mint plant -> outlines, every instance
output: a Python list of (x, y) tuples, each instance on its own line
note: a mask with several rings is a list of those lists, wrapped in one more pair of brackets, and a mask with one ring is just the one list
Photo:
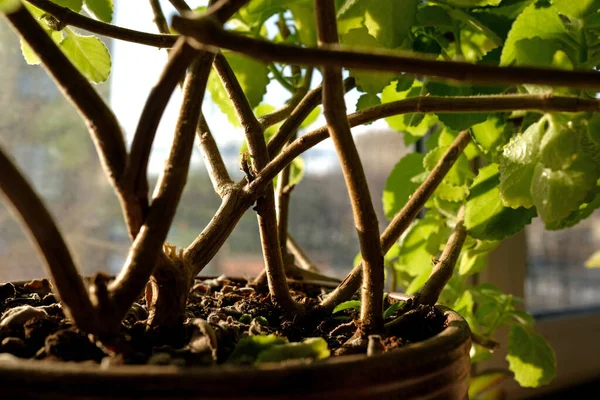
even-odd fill
[[(266, 270), (253, 283), (267, 287), (271, 299), (292, 322), (359, 308), (360, 315), (352, 345), (364, 350), (370, 336), (384, 335), (420, 306), (441, 303), (455, 309), (467, 320), (473, 333), (472, 362), (485, 359), (495, 347), (494, 334), (500, 326), (511, 326), (507, 359), (517, 381), (524, 386), (546, 385), (557, 372), (553, 350), (534, 330), (534, 319), (519, 308), (519, 299), (488, 284), (470, 285), (468, 278), (486, 268), (488, 255), (502, 240), (519, 232), (538, 216), (549, 230), (569, 227), (588, 217), (600, 205), (598, 183), (600, 172), (598, 122), (600, 75), (595, 70), (600, 60), (600, 0), (531, 0), (295, 0), (224, 0), (193, 10), (182, 0), (170, 0), (180, 14), (167, 21), (157, 0), (150, 0), (159, 34), (145, 33), (111, 25), (113, 0), (1, 0), (0, 9), (21, 38), (24, 58), (30, 64), (41, 63), (86, 122), (105, 171), (118, 196), (132, 243), (128, 259), (116, 279), (97, 274), (86, 288), (53, 221), (34, 191), (4, 152), (0, 153), (2, 189), (24, 219), (44, 255), (58, 294), (78, 328), (104, 338), (116, 330), (134, 301), (145, 291), (150, 326), (173, 326), (180, 323), (192, 282), (219, 250), (243, 214), (252, 206), (257, 215)], [(298, 266), (313, 264), (288, 234), (289, 196), (303, 176), (302, 153), (328, 137), (334, 142), (348, 191), (362, 254), (347, 278), (318, 304), (291, 297), (287, 278), (326, 279), (315, 272)], [(110, 55), (99, 38), (74, 31), (71, 27), (118, 39), (169, 50), (169, 60), (147, 100), (130, 148), (126, 148), (119, 122), (90, 84), (106, 81), (111, 69)], [(402, 134), (407, 145), (423, 140), (427, 152), (406, 154), (391, 172), (383, 194), (384, 213), (390, 221), (382, 234), (350, 128), (382, 119)], [(164, 243), (186, 181), (193, 144), (197, 136), (213, 186), (223, 203), (207, 226), (186, 249), (176, 249)], [(231, 122), (243, 127), (245, 139), (240, 158), (245, 178), (235, 183), (230, 177), (201, 108), (206, 90)], [(146, 167), (157, 127), (172, 92), (181, 83), (184, 95), (168, 162), (150, 197)], [(254, 358), (283, 359), (282, 353), (308, 352), (327, 358), (328, 349), (276, 342), (277, 352), (253, 354)], [(411, 295), (407, 301), (384, 311), (384, 271), (388, 267), (391, 288)], [(269, 83), (276, 82), (290, 94), (287, 103), (279, 109), (262, 102)], [(318, 117), (321, 103), (327, 125), (298, 136), (298, 130)], [(347, 114), (344, 93), (355, 89), (360, 92), (355, 113)], [(496, 374), (479, 385), (485, 387), (506, 375)], [(360, 302), (352, 297), (361, 289)]]

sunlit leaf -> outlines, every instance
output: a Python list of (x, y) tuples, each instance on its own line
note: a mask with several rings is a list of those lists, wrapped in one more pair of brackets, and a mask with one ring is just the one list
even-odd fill
[(60, 47), (70, 60), (86, 78), (95, 83), (100, 83), (107, 80), (111, 70), (111, 59), (108, 50), (102, 41), (97, 36), (83, 36), (70, 31), (60, 44)]
[(326, 341), (322, 338), (318, 337), (319, 338), (308, 338), (300, 342), (281, 344), (277, 344), (262, 351), (258, 356), (256, 361), (257, 363), (274, 362), (280, 362), (292, 359), (309, 359), (318, 360), (327, 358), (331, 355)]
[(19, 9), (21, 5), (21, 1), (19, 0), (0, 0), (0, 13), (5, 13), (9, 14), (14, 12)]
[(53, 2), (63, 7), (69, 8), (70, 9), (78, 13), (82, 10), (83, 0), (50, 0)]
[(336, 306), (332, 312), (333, 314), (349, 309), (360, 310), (361, 304), (360, 300), (349, 300), (351, 301), (346, 301), (341, 303)]
[[(362, 91), (373, 94), (380, 93), (390, 82), (394, 78), (395, 74), (391, 73), (384, 73), (377, 71), (350, 70), (350, 74), (356, 79), (356, 84)], [(375, 37), (370, 34), (365, 26), (360, 28), (353, 29), (341, 37), (341, 42), (345, 45), (350, 47), (354, 46), (365, 49), (372, 48), (377, 48), (382, 46)]]
[(273, 346), (287, 343), (287, 339), (273, 335), (254, 335), (241, 339), (238, 343), (227, 361), (228, 363), (241, 364), (254, 363), (259, 354), (263, 351)]
[(387, 180), (382, 199), (383, 206), (386, 217), (390, 219), (399, 211), (400, 211), (419, 184), (412, 181), (412, 178), (419, 174), (424, 172), (423, 161), (424, 155), (417, 153), (410, 153), (403, 157), (396, 165), (390, 174)]
[(546, 340), (541, 336), (530, 331), (518, 325), (514, 325), (511, 329), (509, 337), (507, 361), (509, 362), (509, 368), (515, 375), (515, 379), (522, 387), (536, 387), (547, 384), (553, 379), (556, 374), (556, 358), (553, 350)]
[(597, 251), (589, 257), (586, 261), (585, 263), (585, 267), (590, 268), (600, 268), (600, 251)]
[(551, 2), (547, 0), (538, 0), (532, 2), (517, 18), (513, 24), (504, 45), (501, 57), (501, 65), (508, 65), (517, 61), (517, 54), (516, 43), (524, 39), (538, 38), (543, 39), (552, 39), (564, 41), (568, 43), (570, 41), (569, 36), (561, 20), (557, 9), (551, 6)]
[(113, 0), (84, 0), (86, 8), (98, 19), (104, 22), (111, 23), (113, 16), (113, 6), (114, 8)]
[(497, 164), (492, 164), (480, 169), (471, 187), (465, 209), (465, 225), (470, 235), (475, 238), (485, 240), (500, 240), (520, 232), (529, 223), (536, 214), (535, 208), (526, 209), (522, 207), (514, 209), (505, 206), (500, 198), (500, 175)]

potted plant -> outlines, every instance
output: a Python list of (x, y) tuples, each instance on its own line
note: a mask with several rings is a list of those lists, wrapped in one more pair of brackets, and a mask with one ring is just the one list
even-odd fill
[[(100, 273), (82, 280), (58, 228), (34, 190), (6, 153), (0, 151), (0, 187), (31, 233), (46, 262), (51, 280), (3, 284), (0, 291), (2, 301), (0, 387), (8, 396), (34, 398), (329, 398), (466, 398), (471, 360), (483, 360), (496, 345), (492, 337), (499, 326), (511, 325), (508, 359), (513, 376), (525, 387), (549, 383), (556, 369), (552, 348), (532, 330), (533, 318), (518, 308), (518, 299), (488, 284), (469, 285), (469, 276), (484, 269), (489, 251), (539, 216), (549, 229), (562, 229), (588, 217), (598, 204), (599, 148), (596, 92), (600, 87), (596, 56), (598, 5), (595, 1), (525, 0), (367, 1), (300, 0), (295, 2), (224, 0), (193, 10), (183, 1), (170, 0), (179, 12), (168, 25), (158, 1), (150, 0), (159, 34), (139, 32), (111, 25), (112, 0), (0, 0), (0, 10), (22, 40), (23, 53), (29, 63), (41, 63), (86, 122), (104, 170), (119, 199), (132, 244), (122, 271), (115, 278)], [(288, 234), (289, 196), (301, 168), (297, 160), (304, 151), (330, 137), (334, 143), (352, 207), (360, 248), (355, 267), (339, 285), (307, 267), (309, 259)], [(169, 60), (148, 98), (129, 150), (115, 115), (89, 83), (105, 81), (110, 70), (110, 57), (99, 38), (78, 34), (71, 26), (118, 39), (169, 49)], [(383, 118), (404, 135), (407, 145), (421, 139), (426, 151), (406, 154), (391, 172), (382, 198), (389, 224), (382, 234), (350, 128)], [(164, 243), (186, 182), (195, 137), (200, 144), (214, 189), (223, 202), (211, 221), (189, 246), (181, 250)], [(251, 208), (257, 213), (265, 270), (253, 280), (197, 277), (223, 244), (243, 214)], [(222, 110), (242, 125), (246, 140), (239, 160), (245, 179), (232, 181), (201, 109), (207, 88)], [(151, 196), (147, 176), (148, 161), (156, 130), (170, 95), (181, 84), (183, 99), (168, 160)], [(271, 79), (291, 92), (284, 107), (266, 112), (257, 108)], [(507, 374), (500, 372), (472, 379), (469, 395), (475, 399)], [(326, 125), (298, 137), (299, 127), (322, 102)], [(354, 113), (347, 115), (344, 93), (355, 88), (361, 93)], [(408, 293), (384, 295), (386, 267), (390, 288)], [(322, 81), (318, 87), (310, 86), (320, 70)]]

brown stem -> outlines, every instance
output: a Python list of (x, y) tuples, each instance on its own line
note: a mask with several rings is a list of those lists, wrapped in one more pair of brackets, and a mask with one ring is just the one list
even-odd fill
[(124, 184), (131, 196), (131, 202), (137, 205), (135, 217), (128, 214), (128, 226), (131, 239), (135, 238), (144, 220), (148, 207), (148, 191), (147, 168), (152, 146), (160, 120), (172, 94), (186, 70), (198, 53), (181, 38), (172, 50), (168, 61), (157, 83), (152, 89), (144, 106), (133, 140), (123, 180)]
[(125, 169), (126, 155), (125, 144), (122, 131), (116, 118), (109, 108), (87, 80), (71, 62), (65, 56), (26, 9), (22, 5), (15, 13), (5, 15), (8, 20), (39, 57), (42, 63), (66, 98), (70, 100), (86, 123), (96, 146), (103, 167), (107, 175), (115, 187), (118, 187), (118, 182)]
[(442, 61), (415, 55), (403, 55), (399, 51), (372, 49), (360, 51), (340, 49), (338, 45), (330, 45), (323, 48), (310, 48), (266, 41), (224, 30), (209, 17), (205, 16), (186, 17), (174, 16), (172, 24), (179, 32), (194, 39), (193, 45), (205, 50), (212, 51), (216, 48), (232, 50), (266, 62), (277, 62), (310, 66), (344, 67), (352, 69), (406, 73), (421, 76), (428, 76), (457, 81), (485, 83), (498, 85), (505, 84), (533, 84), (571, 87), (592, 90), (600, 90), (600, 73), (593, 71), (573, 71), (532, 67), (502, 67), (453, 61)]
[(60, 6), (49, 0), (25, 0), (29, 3), (46, 12), (56, 18), (61, 24), (73, 26), (95, 33), (105, 36), (117, 39), (160, 48), (169, 48), (174, 45), (179, 35), (155, 34), (138, 31), (120, 27), (90, 18), (75, 12), (65, 7)]
[(61, 233), (43, 202), (15, 165), (11, 161), (0, 147), (0, 188), (6, 197), (10, 201), (28, 229), (39, 251), (45, 260), (45, 266), (51, 276), (69, 317), (81, 328), (89, 332), (98, 333), (103, 331), (102, 326), (99, 322), (97, 313), (93, 306)]
[[(435, 191), (446, 175), (470, 141), (470, 135), (468, 129), (459, 134), (455, 140), (440, 159), (427, 178), (414, 193), (405, 205), (394, 217), (380, 237), (383, 255), (387, 252), (414, 220), (427, 201)], [(327, 312), (331, 312), (336, 305), (344, 301), (349, 300), (358, 289), (362, 278), (362, 269), (360, 264), (355, 266), (349, 275), (344, 280), (321, 304), (321, 308)]]
[[(290, 315), (296, 307), (288, 288), (277, 230), (277, 221), (274, 192), (272, 185), (268, 185), (256, 202), (256, 207), (259, 229), (269, 288), (273, 301)], [(252, 158), (254, 174), (258, 173), (269, 161), (269, 156), (262, 126), (256, 118), (238, 81), (224, 56), (219, 52), (215, 58), (214, 66), (231, 100), (245, 132), (249, 153)]]
[(83, 75), (71, 63), (24, 7), (20, 7), (15, 13), (6, 15), (10, 22), (36, 53), (65, 96), (70, 100), (84, 120), (92, 137), (104, 171), (115, 190), (119, 199), (128, 227), (141, 224), (142, 216), (137, 203), (132, 199), (127, 186), (122, 182), (125, 174), (127, 155), (122, 130), (115, 116)]
[[(383, 306), (384, 272), (383, 258), (379, 236), (378, 220), (372, 202), (367, 182), (359, 155), (352, 137), (346, 113), (341, 67), (323, 67), (323, 100), (324, 112), (329, 128), (329, 133), (332, 139), (341, 164), (353, 212), (355, 226), (357, 231), (363, 262), (363, 282), (361, 302), (361, 324), (360, 329), (363, 335), (375, 334), (381, 331), (383, 327), (383, 319), (382, 312)], [(319, 45), (328, 44), (338, 44), (338, 39), (335, 8), (333, 0), (315, 0), (315, 14), (317, 18), (317, 29), (319, 41)]]
[[(114, 320), (119, 321), (131, 304), (141, 293), (155, 267), (175, 213), (181, 194), (186, 183), (195, 135), (210, 68), (214, 55), (210, 53), (203, 53), (195, 60), (187, 74), (184, 85), (182, 106), (176, 126), (171, 152), (160, 177), (145, 221), (133, 244), (125, 266), (109, 288), (115, 310)], [(180, 268), (180, 274), (186, 274), (190, 285), (192, 277), (191, 268)], [(171, 309), (169, 313), (180, 315)], [(173, 305), (172, 299), (164, 299), (168, 301)], [(156, 301), (162, 301), (159, 297)]]
[[(290, 197), (293, 186), (290, 186), (291, 163), (283, 169), (279, 175), (278, 178), (276, 190), (276, 203), (277, 225), (277, 230), (279, 239), (280, 249), (284, 263), (284, 267), (287, 268), (291, 264), (288, 262), (289, 258), (286, 245), (288, 232)], [(291, 140), (295, 139), (293, 135), (290, 139)]]
[(211, 182), (216, 193), (219, 197), (223, 198), (226, 192), (232, 189), (233, 184), (222, 158), (221, 154), (208, 125), (203, 115), (201, 115), (199, 124), (197, 134), (205, 163)]
[(302, 100), (306, 96), (312, 80), (313, 72), (313, 68), (309, 68), (305, 73), (302, 84), (294, 93), (284, 106), (268, 114), (262, 116), (257, 118), (264, 129), (286, 119)]
[(183, 13), (187, 11), (191, 11), (191, 9), (187, 3), (183, 0), (169, 0), (169, 1), (174, 8), (181, 13)]
[(287, 239), (287, 247), (290, 252), (294, 257), (300, 267), (301, 268), (310, 271), (314, 272), (318, 272), (318, 269), (306, 253), (298, 244), (288, 232)]
[(150, 5), (152, 9), (154, 17), (154, 22), (158, 30), (161, 34), (165, 34), (170, 32), (170, 30), (164, 14), (160, 4), (159, 0), (149, 0)]
[[(430, 113), (435, 112), (483, 112), (524, 110), (578, 112), (583, 111), (596, 112), (600, 111), (600, 101), (596, 99), (583, 99), (572, 97), (565, 97), (546, 95), (507, 95), (463, 97), (445, 97), (425, 96), (396, 101), (376, 106), (348, 115), (348, 121), (352, 127), (367, 123), (390, 116), (416, 112)], [(271, 180), (287, 165), (295, 158), (307, 150), (329, 137), (326, 125), (322, 126), (302, 136), (293, 142), (281, 153), (274, 157), (271, 161), (255, 179), (250, 186), (260, 186), (267, 180)]]
[(466, 229), (464, 226), (464, 206), (459, 209), (456, 224), (441, 255), (439, 260), (435, 264), (434, 268), (430, 276), (424, 285), (414, 296), (415, 303), (432, 306), (436, 304), (444, 288), (452, 276), (454, 271), (455, 266), (467, 235)]
[[(322, 101), (322, 86), (320, 86), (307, 93), (306, 95), (278, 130), (269, 141), (268, 145), (269, 155), (272, 158), (280, 151), (287, 142), (292, 134), (297, 131), (297, 130), (300, 125), (308, 116)], [(352, 78), (347, 78), (344, 82), (344, 91), (347, 92), (351, 90), (355, 87), (355, 80)]]
[[(258, 196), (277, 174), (280, 170), (268, 180), (263, 179), (263, 184), (249, 188), (245, 179), (239, 182), (233, 186), (231, 192), (227, 192), (220, 207), (210, 222), (202, 232), (187, 248), (184, 252), (185, 257), (194, 266), (196, 274), (200, 272), (216, 254), (246, 210), (255, 202)], [(271, 140), (268, 146), (270, 156), (280, 151), (290, 135), (297, 130), (302, 122), (321, 101), (321, 87), (310, 91), (296, 107), (290, 116), (284, 123), (274, 137), (281, 138), (275, 141)], [(354, 81), (351, 77), (345, 81), (345, 87), (348, 91), (354, 87)]]

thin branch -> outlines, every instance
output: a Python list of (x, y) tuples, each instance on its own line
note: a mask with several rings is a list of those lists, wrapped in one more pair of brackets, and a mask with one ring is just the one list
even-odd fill
[(86, 123), (96, 146), (103, 167), (113, 186), (118, 187), (118, 182), (125, 170), (126, 154), (125, 144), (122, 131), (115, 116), (106, 104), (83, 75), (79, 71), (66, 57), (23, 5), (14, 13), (5, 15), (8, 20), (39, 57), (42, 63), (66, 98), (70, 100)]
[[(269, 289), (273, 302), (280, 306), (286, 313), (291, 314), (296, 307), (288, 288), (277, 230), (277, 221), (274, 192), (272, 185), (268, 185), (262, 194), (257, 200), (255, 209), (257, 214), (262, 248)], [(262, 126), (256, 118), (246, 97), (227, 61), (222, 54), (218, 53), (215, 58), (214, 67), (222, 82), (224, 87), (232, 102), (241, 123), (244, 128), (249, 151), (253, 164), (254, 174), (258, 173), (269, 161), (269, 156)]]
[(174, 8), (181, 13), (188, 12), (186, 11), (191, 11), (191, 9), (187, 3), (183, 0), (169, 0), (169, 1)]
[(318, 269), (314, 263), (310, 259), (308, 255), (298, 244), (292, 236), (288, 232), (286, 244), (288, 249), (298, 263), (299, 267), (303, 269), (314, 272), (318, 272)]
[(132, 239), (136, 236), (143, 222), (148, 206), (148, 191), (147, 168), (153, 143), (159, 123), (170, 98), (173, 92), (197, 53), (182, 37), (171, 51), (170, 57), (157, 83), (152, 89), (144, 106), (133, 140), (124, 177), (124, 184), (131, 196), (131, 202), (137, 206), (135, 219), (128, 211), (128, 226)]
[[(286, 244), (287, 241), (289, 217), (290, 196), (294, 186), (290, 184), (291, 164), (283, 169), (278, 176), (276, 191), (276, 205), (277, 225), (277, 229), (282, 256), (284, 263), (284, 267), (287, 269), (290, 263), (288, 261), (289, 257)], [(291, 140), (295, 139), (295, 135), (290, 138)]]
[(115, 319), (120, 320), (130, 305), (141, 293), (154, 269), (170, 227), (188, 175), (190, 160), (193, 148), (195, 135), (200, 115), (200, 110), (204, 95), (212, 61), (214, 56), (210, 53), (202, 53), (193, 63), (186, 76), (184, 85), (182, 106), (176, 126), (175, 135), (168, 160), (160, 177), (147, 216), (139, 233), (136, 237), (125, 265), (115, 280), (109, 287), (112, 302), (116, 308)]
[(434, 306), (439, 298), (444, 288), (452, 276), (454, 271), (455, 266), (467, 235), (466, 229), (464, 225), (464, 206), (459, 209), (456, 224), (440, 257), (436, 263), (430, 276), (424, 285), (414, 296), (415, 304), (420, 304)]
[(226, 192), (232, 189), (233, 183), (221, 156), (221, 154), (208, 125), (203, 115), (201, 115), (198, 129), (196, 134), (199, 139), (199, 143), (210, 179), (214, 189), (218, 196), (223, 198)]
[[(308, 93), (296, 107), (290, 116), (286, 120), (275, 134), (269, 141), (268, 145), (269, 155), (272, 158), (281, 150), (290, 137), (298, 128), (301, 124), (309, 115), (322, 101), (322, 87), (320, 86), (308, 92)], [(352, 78), (347, 78), (344, 82), (344, 91), (347, 92), (351, 90), (355, 87), (355, 80)]]
[(166, 34), (170, 32), (170, 30), (164, 14), (160, 4), (159, 0), (149, 0), (150, 5), (152, 9), (154, 17), (154, 22), (157, 27), (158, 31), (162, 34)]
[(310, 48), (266, 41), (224, 30), (208, 16), (176, 16), (171, 23), (181, 33), (194, 39), (193, 45), (203, 50), (212, 51), (216, 48), (232, 50), (266, 62), (277, 62), (302, 65), (337, 67), (365, 70), (405, 73), (421, 76), (428, 76), (459, 81), (485, 83), (498, 85), (505, 84), (535, 84), (571, 87), (592, 90), (600, 90), (600, 73), (593, 71), (573, 71), (532, 67), (501, 67), (489, 65), (450, 61), (442, 61), (415, 55), (403, 55), (398, 51), (366, 49), (362, 51), (340, 49), (339, 45), (332, 45), (322, 48)]
[[(184, 251), (184, 256), (194, 268), (196, 274), (200, 273), (215, 255), (221, 247), (244, 213), (256, 200), (258, 196), (271, 181), (263, 180), (263, 185), (250, 188), (245, 179), (243, 179), (233, 186), (231, 191), (226, 192), (221, 205), (209, 223), (201, 233)], [(296, 107), (292, 113), (269, 143), (268, 147), (270, 156), (278, 152), (285, 143), (288, 137), (299, 128), (302, 122), (321, 101), (321, 87), (310, 91)], [(350, 78), (345, 81), (345, 86), (348, 91), (354, 87), (354, 80)], [(272, 176), (272, 180), (280, 170)], [(281, 138), (273, 141), (275, 137)]]
[[(455, 140), (442, 156), (427, 178), (417, 189), (401, 210), (397, 213), (380, 237), (382, 249), (382, 253), (385, 255), (402, 234), (407, 229), (442, 181), (470, 141), (470, 135), (468, 129), (459, 134)], [(331, 312), (336, 305), (342, 302), (350, 299), (360, 286), (362, 278), (362, 269), (360, 264), (353, 268), (351, 272), (338, 287), (322, 302), (321, 307), (325, 312)]]
[[(546, 95), (508, 95), (461, 97), (445, 97), (425, 96), (396, 101), (368, 108), (347, 116), (351, 127), (357, 126), (391, 116), (416, 112), (430, 113), (443, 112), (486, 112), (501, 111), (534, 110), (548, 112), (579, 112), (583, 111), (594, 112), (600, 111), (600, 101), (596, 99), (584, 99), (573, 97)], [(251, 186), (261, 186), (266, 181), (270, 181), (287, 165), (295, 158), (307, 150), (329, 137), (326, 125), (322, 126), (302, 136), (290, 144), (267, 165), (251, 184)]]
[(43, 202), (15, 165), (11, 161), (0, 147), (0, 188), (6, 197), (10, 201), (28, 229), (39, 251), (46, 261), (45, 265), (47, 270), (50, 274), (69, 315), (79, 327), (89, 332), (97, 333), (102, 331), (101, 324), (98, 323), (97, 313), (93, 306), (61, 233)]
[(312, 80), (313, 68), (308, 68), (303, 79), (303, 83), (294, 93), (284, 106), (268, 114), (262, 116), (257, 118), (264, 129), (282, 121), (287, 118), (306, 95), (310, 86)]
[(90, 18), (75, 12), (65, 7), (60, 6), (49, 0), (25, 0), (29, 3), (46, 12), (56, 18), (60, 24), (73, 26), (95, 33), (112, 38), (140, 44), (162, 48), (169, 48), (174, 45), (179, 35), (163, 34), (156, 34), (143, 32), (120, 27)]
[[(359, 155), (352, 137), (346, 113), (341, 68), (331, 67), (323, 67), (323, 102), (324, 112), (329, 128), (329, 133), (336, 149), (348, 190), (363, 261), (363, 282), (361, 302), (361, 322), (360, 330), (363, 335), (377, 334), (383, 327), (383, 318), (382, 314), (383, 306), (384, 272), (383, 256), (379, 239), (379, 229), (377, 217), (372, 202), (367, 182)], [(338, 44), (338, 39), (335, 8), (333, 0), (315, 0), (315, 14), (317, 18), (317, 29), (320, 45), (327, 44)]]
[(130, 197), (126, 187), (123, 183), (123, 178), (125, 173), (127, 156), (123, 134), (120, 126), (115, 116), (110, 109), (87, 80), (56, 45), (31, 15), (24, 7), (20, 7), (15, 13), (7, 15), (9, 21), (27, 42), (37, 55), (59, 88), (75, 107), (86, 123), (97, 151), (101, 164), (106, 175), (113, 186), (119, 198), (128, 227), (132, 225), (134, 221), (142, 221), (139, 209)]

